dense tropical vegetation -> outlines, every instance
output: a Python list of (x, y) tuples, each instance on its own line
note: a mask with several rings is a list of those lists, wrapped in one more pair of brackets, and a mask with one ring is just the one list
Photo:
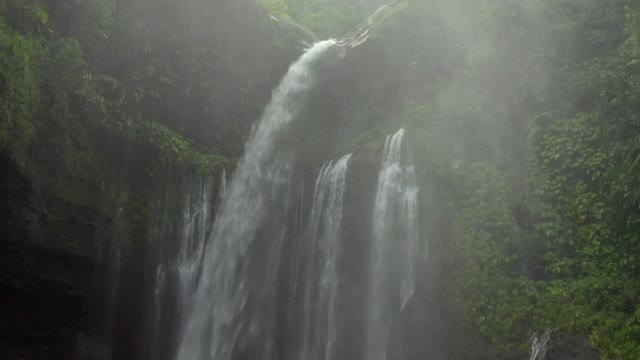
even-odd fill
[(640, 234), (638, 226), (640, 203), (638, 190), (640, 78), (639, 8), (633, 1), (548, 1), (498, 2), (468, 3), (473, 18), (454, 6), (412, 3), (412, 14), (439, 10), (443, 20), (432, 33), (445, 34), (446, 39), (419, 37), (424, 43), (414, 64), (432, 76), (427, 97), (413, 99), (402, 110), (398, 121), (414, 128), (419, 158), (433, 171), (443, 206), (449, 205), (455, 241), (457, 291), (469, 325), (503, 348), (526, 348), (527, 335), (550, 327), (554, 332), (587, 335), (603, 359), (634, 359), (640, 357)]
[(341, 0), (258, 0), (273, 14), (285, 18), (294, 20), (298, 23), (307, 27), (321, 38), (339, 37), (365, 24), (367, 17), (371, 15), (376, 8), (384, 4), (384, 1), (376, 0)]

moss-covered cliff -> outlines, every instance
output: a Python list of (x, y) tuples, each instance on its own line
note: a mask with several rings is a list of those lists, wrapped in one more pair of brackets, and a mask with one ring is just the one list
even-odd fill
[[(271, 91), (290, 63), (315, 37), (306, 30), (271, 17), (265, 9), (252, 1), (182, 2), (5, 0), (0, 3), (0, 184), (2, 203), (0, 225), (2, 337), (0, 354), (13, 358), (66, 357), (77, 351), (78, 333), (88, 335), (109, 332), (99, 312), (104, 311), (114, 279), (106, 277), (110, 263), (102, 257), (122, 245), (122, 266), (131, 270), (125, 289), (144, 281), (142, 255), (155, 247), (151, 231), (158, 202), (169, 212), (169, 223), (177, 223), (185, 184), (192, 178), (218, 177), (223, 168), (231, 168), (242, 150), (243, 141), (270, 96)], [(124, 300), (120, 326), (133, 328), (138, 300), (133, 295)], [(139, 330), (133, 329), (119, 333), (118, 338), (135, 337)], [(119, 353), (133, 355), (133, 348), (123, 343)]]

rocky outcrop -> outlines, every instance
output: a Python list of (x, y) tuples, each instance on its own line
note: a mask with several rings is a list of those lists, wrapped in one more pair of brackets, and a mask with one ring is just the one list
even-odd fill
[(579, 337), (563, 335), (563, 334), (553, 335), (550, 341), (548, 355), (548, 360), (597, 360), (600, 358), (598, 352), (591, 347), (588, 339)]
[(100, 293), (100, 288), (95, 286), (96, 274), (91, 254), (97, 233), (97, 223), (106, 220), (98, 211), (73, 204), (48, 196), (32, 186), (6, 152), (0, 152), (0, 200), (0, 319), (0, 357), (7, 359), (45, 359), (70, 357), (79, 332), (91, 333), (97, 325), (91, 315), (91, 304)]

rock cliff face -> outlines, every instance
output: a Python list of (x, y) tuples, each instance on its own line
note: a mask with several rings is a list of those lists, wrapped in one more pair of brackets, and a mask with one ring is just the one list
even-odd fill
[(102, 296), (101, 287), (96, 285), (97, 276), (92, 255), (99, 236), (98, 225), (108, 219), (97, 209), (79, 206), (51, 197), (40, 189), (35, 188), (21, 173), (7, 153), (1, 153), (0, 158), (0, 171), (3, 175), (0, 181), (0, 191), (2, 202), (0, 213), (2, 224), (0, 228), (0, 313), (2, 318), (0, 352), (6, 359), (21, 358), (38, 359), (67, 357), (74, 345), (79, 332), (91, 333), (98, 325), (91, 313), (91, 304)]

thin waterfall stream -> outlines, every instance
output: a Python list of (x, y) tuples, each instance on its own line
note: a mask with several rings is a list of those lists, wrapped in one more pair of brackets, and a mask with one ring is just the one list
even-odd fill
[(416, 185), (415, 171), (410, 154), (404, 142), (405, 130), (401, 128), (396, 134), (387, 137), (383, 151), (373, 214), (373, 223), (368, 303), (367, 360), (382, 360), (386, 358), (390, 327), (416, 288), (416, 256), (418, 252), (418, 232), (417, 213), (418, 189)]
[(305, 276), (306, 286), (304, 295), (303, 334), (303, 340), (300, 358), (307, 359), (335, 359), (340, 317), (337, 313), (336, 304), (339, 293), (340, 271), (338, 263), (341, 250), (340, 246), (346, 174), (351, 153), (334, 162), (329, 160), (322, 168), (316, 182), (308, 233), (308, 239), (305, 269)]

